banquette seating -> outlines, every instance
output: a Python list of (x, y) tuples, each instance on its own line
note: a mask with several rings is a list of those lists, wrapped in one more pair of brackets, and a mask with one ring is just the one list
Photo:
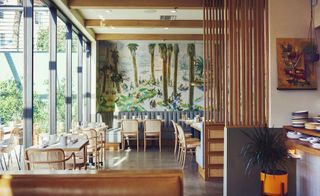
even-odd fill
[(42, 195), (50, 196), (54, 195), (59, 196), (65, 195), (70, 196), (86, 196), (90, 195), (101, 196), (161, 196), (167, 195), (174, 196), (183, 196), (183, 185), (182, 170), (126, 170), (102, 170), (100, 171), (49, 171), (38, 174), (26, 171), (14, 174), (7, 174), (0, 176), (0, 195), (3, 196), (44, 196)]

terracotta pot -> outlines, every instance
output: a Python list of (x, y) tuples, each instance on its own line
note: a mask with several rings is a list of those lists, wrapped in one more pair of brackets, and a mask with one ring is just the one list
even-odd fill
[(279, 174), (269, 174), (263, 172), (263, 170), (260, 174), (260, 179), (262, 183), (263, 181), (263, 186), (264, 194), (269, 195), (282, 195), (282, 185), (283, 183), (284, 193), (285, 194), (287, 194), (288, 190), (288, 173), (284, 171)]

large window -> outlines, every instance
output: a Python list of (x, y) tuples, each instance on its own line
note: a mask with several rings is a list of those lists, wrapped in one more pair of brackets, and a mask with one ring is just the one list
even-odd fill
[[(88, 41), (81, 33), (63, 13), (56, 9), (54, 2), (50, 1), (50, 9), (42, 0), (34, 0), (33, 26), (28, 22), (32, 22), (31, 18), (26, 18), (26, 28), (24, 33), (23, 24), (24, 20), (23, 15), (23, 8), (22, 1), (14, 0), (0, 0), (0, 68), (1, 72), (0, 83), (0, 125), (8, 126), (21, 120), (24, 120), (26, 129), (24, 133), (27, 147), (38, 142), (41, 135), (49, 133), (49, 121), (51, 128), (51, 133), (63, 133), (70, 124), (71, 117), (67, 126), (66, 114), (72, 114), (73, 127), (78, 121), (78, 114), (82, 114), (82, 111), (78, 111), (78, 96), (86, 93), (78, 90), (78, 73), (79, 69), (78, 60), (78, 52), (83, 53), (86, 51), (78, 51), (78, 46), (79, 42), (78, 33)], [(49, 50), (50, 32), (53, 29), (57, 29), (57, 53)], [(72, 37), (71, 52), (68, 52), (66, 44), (67, 43), (66, 36), (67, 29), (65, 24), (68, 24), (68, 29), (73, 29)], [(57, 18), (57, 24), (51, 22), (52, 28), (49, 28), (50, 10), (53, 11), (51, 16), (55, 17), (57, 11), (61, 19)], [(56, 100), (56, 107), (52, 107), (52, 112), (49, 111), (49, 106), (52, 100)], [(57, 87), (56, 94), (51, 95), (49, 100), (49, 92), (55, 92), (53, 89), (56, 81)], [(66, 90), (73, 91), (71, 97), (66, 98)], [(51, 65), (56, 65), (56, 69), (50, 70), (49, 64), (51, 56)], [(56, 121), (50, 121), (53, 117), (54, 114), (58, 115)], [(28, 73), (32, 71), (32, 74), (27, 74), (24, 78), (24, 70)], [(23, 113), (24, 109), (26, 112), (26, 119), (24, 119)], [(72, 63), (71, 67), (67, 65), (67, 60)], [(27, 44), (25, 48), (26, 55), (24, 55), (24, 43)], [(87, 77), (83, 76), (84, 84)], [(30, 115), (33, 114), (33, 123)], [(68, 80), (70, 85), (66, 86)], [(58, 62), (55, 62), (55, 55)], [(28, 7), (30, 2), (26, 2)], [(67, 67), (72, 70), (67, 71)], [(26, 92), (24, 97), (23, 90)], [(68, 103), (69, 108), (65, 107)], [(68, 74), (73, 77), (67, 77)], [(33, 89), (33, 98), (31, 92)]]
[(72, 127), (74, 127), (77, 125), (78, 119), (78, 105), (77, 101), (78, 97), (78, 36), (74, 31), (72, 34), (72, 75)]
[(65, 23), (59, 18), (58, 17), (57, 24), (57, 76), (57, 131), (59, 135), (65, 131), (66, 121), (66, 114), (65, 110), (66, 106), (65, 101), (66, 79), (66, 36), (65, 36), (67, 31)]
[(23, 116), (23, 58), (23, 15), (22, 11), (4, 10), (0, 10), (2, 14), (2, 18), (0, 21), (0, 68), (1, 72), (0, 83), (0, 125), (8, 126), (13, 123), (17, 120), (21, 120)]
[(34, 131), (35, 135), (40, 135), (45, 133), (49, 133), (49, 9), (44, 5), (41, 5), (34, 7), (34, 14), (42, 17), (41, 19), (42, 23), (37, 23), (34, 21), (33, 37), (34, 37), (33, 43), (34, 43), (34, 79), (33, 94), (34, 92), (33, 108), (34, 114), (33, 118), (34, 122)]

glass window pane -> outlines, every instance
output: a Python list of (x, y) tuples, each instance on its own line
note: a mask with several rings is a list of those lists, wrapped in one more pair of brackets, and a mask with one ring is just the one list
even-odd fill
[(88, 119), (86, 119), (87, 113), (86, 115), (87, 111), (86, 113), (87, 106), (86, 99), (87, 99), (86, 97), (87, 83), (87, 79), (86, 81), (87, 77), (87, 68), (86, 64), (87, 66), (86, 55), (86, 44), (87, 43), (83, 42), (83, 120), (87, 122), (90, 120)]
[(72, 34), (72, 127), (75, 127), (78, 121), (78, 117), (77, 119), (78, 113), (78, 105), (77, 101), (78, 93), (77, 94), (78, 88), (78, 74), (77, 76), (78, 70), (78, 37), (76, 33), (74, 31)]
[(66, 114), (65, 110), (66, 106), (65, 101), (66, 77), (66, 39), (65, 35), (67, 31), (65, 23), (59, 18), (58, 17), (57, 24), (58, 24), (57, 29), (57, 133), (60, 134), (64, 132), (65, 131), (66, 121)]
[(34, 15), (39, 17), (38, 23), (35, 19), (34, 22), (34, 69), (34, 98), (33, 102), (34, 118), (34, 134), (39, 135), (49, 133), (49, 101), (48, 97), (49, 93), (49, 11), (47, 7), (34, 7)]
[(12, 125), (23, 118), (23, 83), (24, 65), (23, 58), (24, 60), (23, 49), (23, 15), (22, 11), (11, 11), (2, 11), (0, 15), (0, 68), (1, 72), (0, 83), (0, 125), (8, 126)]

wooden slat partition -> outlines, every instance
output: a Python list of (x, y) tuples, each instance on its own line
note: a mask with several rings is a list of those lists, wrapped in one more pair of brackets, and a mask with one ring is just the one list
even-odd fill
[(268, 107), (268, 53), (267, 12), (266, 10), (267, 0), (225, 0), (225, 11), (227, 21), (225, 30), (229, 33), (225, 37), (227, 48), (226, 60), (227, 58), (226, 69), (229, 65), (228, 73), (224, 76), (226, 92), (225, 99), (225, 123), (227, 127), (244, 127), (261, 126), (267, 123)]
[(225, 81), (224, 77), (225, 73), (225, 54), (224, 48), (225, 42), (225, 37), (224, 0), (205, 0), (203, 12), (204, 16), (204, 37), (204, 66), (205, 94), (204, 105), (206, 109), (205, 116), (206, 122), (211, 123), (223, 123), (225, 118), (224, 111)]
[[(205, 135), (205, 171), (206, 179), (212, 179), (223, 178), (223, 166), (222, 157), (223, 151), (222, 147), (224, 140), (223, 138), (212, 138), (213, 135), (221, 135), (224, 130), (224, 126), (229, 127), (248, 127), (261, 126), (268, 123), (268, 41), (267, 0), (203, 0), (204, 50), (204, 91), (205, 123), (204, 127)], [(215, 132), (220, 134), (213, 134)]]
[(205, 139), (204, 143), (205, 149), (205, 163), (204, 174), (206, 179), (223, 180), (223, 149), (224, 141), (223, 136), (225, 112), (225, 78), (226, 70), (225, 61), (226, 63), (225, 54), (225, 39), (226, 35), (225, 28), (226, 23), (224, 9), (225, 11), (224, 0), (204, 0), (203, 12), (204, 18), (204, 63), (204, 84), (205, 88), (204, 93), (205, 117)]

